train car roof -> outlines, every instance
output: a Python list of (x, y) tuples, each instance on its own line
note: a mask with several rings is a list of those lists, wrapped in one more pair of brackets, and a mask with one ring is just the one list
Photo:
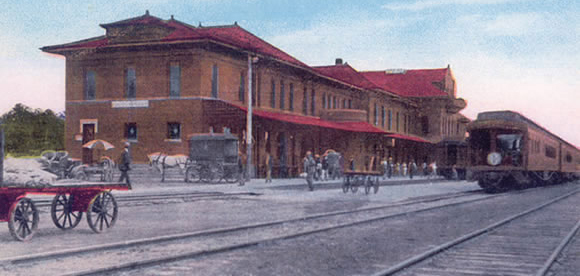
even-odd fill
[(570, 146), (580, 152), (580, 149), (564, 140), (528, 118), (517, 112), (509, 110), (505, 110), (501, 111), (492, 111), (482, 112), (477, 115), (477, 121), (492, 120), (503, 120), (523, 122), (523, 123), (534, 126), (547, 134), (554, 137), (565, 144)]

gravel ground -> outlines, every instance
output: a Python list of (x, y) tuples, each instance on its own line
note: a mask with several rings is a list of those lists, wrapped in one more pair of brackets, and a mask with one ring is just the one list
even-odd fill
[(447, 208), (442, 210), (423, 213), (316, 234), (262, 245), (223, 254), (220, 254), (122, 273), (120, 275), (368, 275), (397, 263), (409, 257), (451, 240), (531, 207), (552, 197), (577, 188), (577, 185), (564, 185), (554, 187), (542, 188), (522, 193), (515, 193), (487, 201)]

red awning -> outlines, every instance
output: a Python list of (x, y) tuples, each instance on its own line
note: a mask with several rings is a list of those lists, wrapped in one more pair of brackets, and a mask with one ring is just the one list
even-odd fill
[[(272, 112), (260, 110), (253, 110), (252, 112), (254, 116), (290, 123), (301, 125), (315, 126), (346, 131), (368, 133), (387, 134), (389, 133), (375, 127), (368, 123), (363, 121), (352, 122), (350, 121), (331, 121), (323, 120), (318, 117), (306, 116)], [(247, 112), (247, 108), (230, 103), (227, 103), (242, 110)]]
[(390, 135), (386, 135), (386, 137), (398, 139), (413, 141), (417, 142), (428, 143), (432, 143), (428, 141), (418, 137), (409, 136), (400, 134), (388, 134)]

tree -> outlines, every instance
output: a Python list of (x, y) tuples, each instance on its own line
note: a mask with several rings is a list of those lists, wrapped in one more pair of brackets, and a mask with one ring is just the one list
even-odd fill
[(6, 113), (0, 117), (5, 134), (5, 153), (17, 156), (26, 155), (37, 155), (46, 149), (59, 150), (64, 149), (64, 121), (51, 110), (33, 109), (24, 105), (19, 103), (14, 106), (12, 110)]

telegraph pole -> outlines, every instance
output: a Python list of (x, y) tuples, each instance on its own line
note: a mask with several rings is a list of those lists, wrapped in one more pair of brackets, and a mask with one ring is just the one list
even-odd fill
[(248, 67), (247, 82), (248, 84), (247, 95), (247, 120), (246, 131), (247, 161), (246, 166), (247, 172), (247, 176), (252, 179), (252, 171), (253, 173), (252, 166), (252, 61), (253, 57), (249, 53), (247, 59)]

